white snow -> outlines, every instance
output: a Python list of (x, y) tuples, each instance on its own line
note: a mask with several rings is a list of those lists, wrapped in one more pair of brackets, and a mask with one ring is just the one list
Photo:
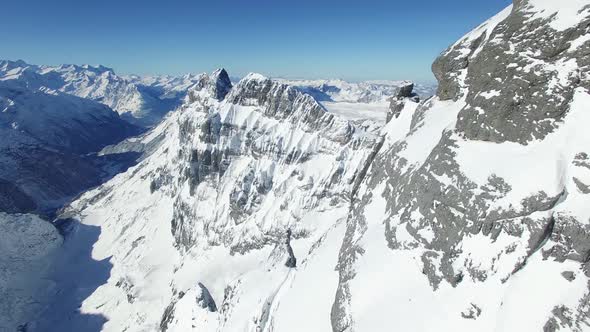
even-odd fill
[(337, 115), (347, 120), (370, 120), (383, 125), (385, 124), (386, 117), (389, 106), (389, 102), (362, 103), (340, 102), (322, 102), (322, 104), (328, 111)]
[[(510, 184), (512, 189), (507, 196), (497, 203), (499, 207), (507, 208), (511, 206), (515, 207), (521, 204), (521, 200), (542, 191), (552, 198), (567, 188), (569, 192), (575, 192), (575, 187), (569, 175), (574, 157), (581, 152), (581, 146), (590, 146), (590, 135), (584, 126), (590, 120), (584, 106), (590, 104), (590, 96), (583, 88), (578, 88), (564, 122), (560, 124), (556, 131), (550, 134), (543, 141), (534, 141), (527, 145), (509, 142), (499, 144), (479, 141), (469, 141), (458, 139), (456, 160), (461, 166), (462, 172), (469, 178), (480, 185), (484, 185), (492, 174), (500, 177)], [(587, 217), (579, 220), (588, 220)]]
[(574, 27), (590, 15), (590, 9), (586, 0), (566, 0), (562, 1), (546, 0), (528, 0), (529, 5), (528, 10), (531, 15), (530, 19), (550, 19), (550, 26), (557, 31), (562, 31)]
[(579, 37), (571, 42), (570, 41), (570, 46), (568, 50), (568, 52), (573, 52), (585, 44), (590, 41), (590, 34), (584, 34)]
[(483, 98), (488, 99), (502, 95), (501, 94), (501, 92), (497, 90), (490, 90), (492, 91), (487, 91), (480, 93), (480, 96), (485, 97)]
[[(469, 55), (471, 52), (471, 57), (475, 57), (490, 38), (493, 30), (509, 16), (513, 9), (513, 5), (509, 5), (509, 6), (470, 32), (454, 44), (450, 49), (456, 49), (461, 46), (460, 52), (462, 57)], [(485, 36), (480, 45), (476, 50), (472, 52), (469, 48), (472, 42), (481, 36), (485, 33)]]
[(432, 150), (438, 143), (444, 131), (451, 128), (455, 125), (459, 111), (464, 107), (465, 101), (452, 102), (454, 101), (441, 101), (436, 98), (433, 98), (430, 110), (424, 114), (424, 118), (419, 121), (415, 126), (419, 129), (411, 131), (405, 139), (407, 146), (404, 150), (400, 152), (400, 156), (405, 158), (415, 168), (422, 165)]

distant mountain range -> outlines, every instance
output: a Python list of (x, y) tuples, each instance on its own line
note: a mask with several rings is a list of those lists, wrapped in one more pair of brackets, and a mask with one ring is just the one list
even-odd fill
[(25, 87), (32, 90), (40, 90), (48, 92), (60, 92), (96, 101), (108, 106), (120, 114), (123, 119), (133, 124), (141, 126), (152, 126), (159, 122), (164, 115), (181, 104), (188, 87), (194, 84), (198, 79), (197, 75), (188, 75), (181, 77), (165, 77), (140, 78), (135, 76), (123, 77), (117, 75), (112, 69), (102, 66), (77, 65), (41, 66), (28, 64), (23, 61), (9, 61), (0, 61), (0, 81), (17, 81)]

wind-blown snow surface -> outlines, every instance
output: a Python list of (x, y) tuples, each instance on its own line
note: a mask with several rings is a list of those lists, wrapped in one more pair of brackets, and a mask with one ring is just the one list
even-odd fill
[[(590, 44), (579, 40), (587, 32), (588, 18), (570, 20), (568, 29), (557, 29), (550, 24), (556, 16), (537, 16), (533, 1), (520, 0), (441, 54), (432, 67), (439, 80), (437, 96), (419, 104), (400, 98), (402, 107), (376, 136), (324, 110), (316, 101), (295, 89), (252, 74), (230, 89), (227, 75), (213, 74), (189, 92), (186, 104), (141, 139), (144, 145), (156, 140), (142, 163), (83, 196), (66, 209), (60, 220), (100, 230), (98, 238), (89, 243), (74, 232), (66, 233), (67, 253), (76, 253), (76, 244), (109, 271), (102, 283), (76, 281), (76, 273), (49, 274), (63, 294), (47, 305), (60, 314), (45, 313), (30, 319), (39, 330), (80, 330), (86, 327), (108, 331), (304, 331), (436, 331), (590, 331), (590, 208), (590, 137), (587, 130), (590, 81), (587, 76)], [(285, 267), (290, 245), (297, 259), (296, 268)], [(561, 2), (566, 11), (579, 3), (573, 0)], [(288, 229), (293, 233), (287, 245)]]
[(141, 79), (137, 77), (126, 78), (116, 75), (112, 69), (103, 66), (75, 65), (45, 66), (31, 65), (21, 60), (17, 61), (1, 60), (0, 65), (0, 81), (19, 81), (28, 88), (34, 90), (57, 91), (100, 102), (110, 107), (131, 123), (143, 126), (151, 126), (159, 122), (164, 115), (180, 105), (189, 87), (197, 82), (197, 75), (188, 75), (182, 78), (164, 77), (156, 77)]

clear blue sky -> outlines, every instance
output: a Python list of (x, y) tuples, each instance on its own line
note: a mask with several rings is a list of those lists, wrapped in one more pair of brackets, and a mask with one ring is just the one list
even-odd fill
[(438, 54), (461, 36), (510, 4), (511, 0), (422, 0), (418, 1), (372, 0), (302, 0), (298, 1), (266, 0), (155, 1), (117, 0), (7, 0), (2, 3), (0, 59), (19, 59), (38, 64), (85, 63), (107, 65), (120, 73), (153, 74), (174, 74), (209, 71), (218, 67), (226, 67), (231, 75), (240, 76), (250, 72), (259, 72), (267, 75), (297, 78), (341, 78), (349, 80), (384, 79), (410, 79), (420, 81), (434, 80), (429, 67)]

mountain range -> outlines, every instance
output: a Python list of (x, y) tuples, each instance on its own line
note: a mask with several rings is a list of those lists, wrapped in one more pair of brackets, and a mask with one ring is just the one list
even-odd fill
[[(454, 331), (590, 331), (590, 135), (588, 131), (590, 27), (590, 3), (583, 1), (514, 0), (514, 3), (443, 51), (431, 67), (438, 81), (436, 93), (408, 82), (287, 81), (252, 73), (233, 83), (225, 70), (179, 78), (121, 78), (125, 86), (163, 102), (183, 98), (180, 106), (159, 114), (148, 129), (128, 116), (152, 113), (122, 106), (131, 97), (91, 97), (69, 83), (69, 67), (44, 67), (5, 62), (0, 103), (4, 137), (14, 138), (1, 154), (6, 166), (25, 155), (36, 161), (47, 150), (72, 153), (78, 158), (108, 158), (109, 171), (95, 187), (88, 186), (77, 198), (65, 201), (50, 222), (40, 219), (31, 202), (43, 188), (22, 187), (17, 180), (6, 186), (5, 213), (0, 214), (0, 246), (6, 254), (0, 259), (1, 327), (23, 331)], [(99, 123), (111, 133), (103, 140), (84, 140), (86, 132), (73, 125), (81, 123), (87, 128)], [(110, 69), (83, 66), (81, 70), (112, 78)], [(30, 178), (19, 174), (2, 174), (6, 181)]]

